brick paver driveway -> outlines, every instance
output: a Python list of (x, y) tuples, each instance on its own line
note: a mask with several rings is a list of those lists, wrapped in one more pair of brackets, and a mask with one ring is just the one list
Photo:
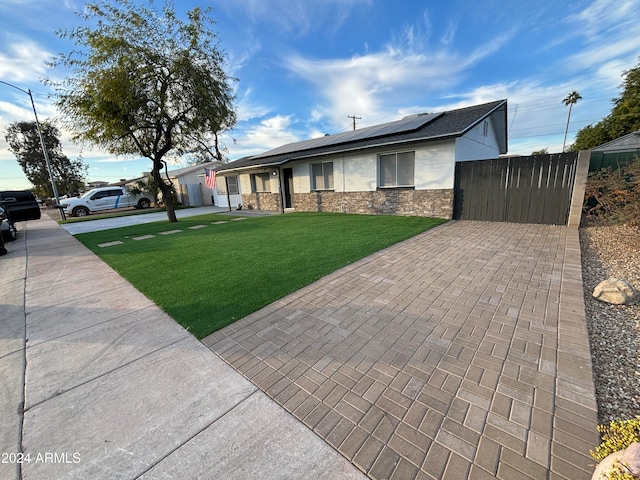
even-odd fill
[(446, 478), (451, 479), (589, 479), (594, 466), (588, 452), (598, 444), (596, 407), (582, 293), (578, 232), (565, 227), (477, 222), (451, 222), (346, 267), (204, 339), (208, 346), (367, 474), (374, 479)]

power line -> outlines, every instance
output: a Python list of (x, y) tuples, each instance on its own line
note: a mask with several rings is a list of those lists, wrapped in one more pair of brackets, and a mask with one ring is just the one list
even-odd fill
[(348, 119), (349, 118), (353, 119), (353, 130), (356, 130), (356, 119), (362, 119), (362, 117), (352, 116), (348, 115)]

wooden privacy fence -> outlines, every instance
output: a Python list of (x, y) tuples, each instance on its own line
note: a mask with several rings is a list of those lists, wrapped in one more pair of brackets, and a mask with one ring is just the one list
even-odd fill
[(567, 225), (577, 162), (577, 151), (568, 153), (540, 155), (525, 157), (509, 157), (485, 160), (456, 162), (453, 219), (468, 220), (501, 221), (508, 222)]

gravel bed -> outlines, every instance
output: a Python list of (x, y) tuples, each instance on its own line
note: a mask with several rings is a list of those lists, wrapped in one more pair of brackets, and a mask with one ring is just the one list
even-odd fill
[(611, 420), (628, 419), (640, 414), (640, 300), (631, 305), (612, 305), (596, 300), (592, 295), (595, 286), (602, 281), (612, 277), (624, 280), (640, 293), (640, 231), (637, 227), (617, 226), (592, 226), (580, 228), (580, 237), (586, 320), (589, 331), (599, 422), (607, 425)]

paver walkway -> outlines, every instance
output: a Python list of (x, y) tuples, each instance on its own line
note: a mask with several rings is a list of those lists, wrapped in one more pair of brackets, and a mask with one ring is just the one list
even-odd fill
[(451, 222), (348, 266), (207, 337), (203, 342), (373, 479), (412, 479), (589, 479), (594, 466), (588, 452), (598, 444), (596, 406), (583, 301), (578, 232), (565, 227), (474, 222)]

